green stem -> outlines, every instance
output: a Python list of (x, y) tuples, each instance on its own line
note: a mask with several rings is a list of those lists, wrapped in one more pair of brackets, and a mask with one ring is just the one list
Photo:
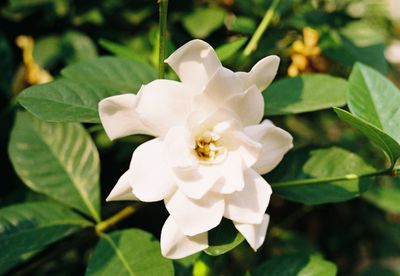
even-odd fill
[(280, 0), (273, 0), (272, 4), (266, 12), (260, 24), (253, 35), (243, 52), (244, 56), (249, 56), (252, 52), (256, 50), (259, 41), (261, 37), (268, 27), (271, 21), (275, 14), (277, 6), (279, 5)]
[(98, 223), (95, 227), (96, 233), (101, 234), (101, 233), (106, 231), (113, 226), (122, 220), (128, 217), (133, 214), (137, 211), (137, 208), (133, 206), (128, 206), (123, 209), (111, 217), (105, 220)]
[(159, 58), (158, 62), (159, 72), (159, 78), (162, 79), (164, 78), (165, 65), (164, 63), (166, 47), (167, 24), (167, 16), (168, 4), (168, 0), (158, 0), (159, 6), (159, 54), (158, 58)]
[(341, 181), (353, 180), (357, 179), (377, 176), (388, 175), (392, 175), (396, 172), (390, 169), (386, 169), (384, 170), (378, 171), (371, 173), (359, 175), (351, 174), (346, 175), (342, 177), (333, 177), (320, 179), (318, 178), (312, 179), (296, 180), (273, 183), (270, 185), (274, 188), (285, 188), (293, 186), (297, 186), (313, 184), (317, 184), (330, 182)]

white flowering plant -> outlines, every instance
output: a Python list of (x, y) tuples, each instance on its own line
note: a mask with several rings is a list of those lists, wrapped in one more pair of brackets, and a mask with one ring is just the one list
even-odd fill
[[(62, 269), (43, 268), (42, 264), (71, 252), (72, 259), (89, 275), (276, 275), (327, 275), (381, 272), (370, 263), (385, 262), (379, 258), (357, 259), (358, 265), (350, 265), (337, 256), (353, 256), (354, 251), (345, 252), (343, 244), (371, 227), (394, 228), (385, 237), (395, 250), (400, 248), (398, 222), (400, 135), (400, 92), (396, 84), (383, 75), (389, 72), (396, 77), (397, 69), (388, 67), (383, 47), (377, 47), (377, 32), (350, 39), (354, 31), (370, 17), (359, 15), (359, 20), (337, 15), (339, 11), (356, 18), (358, 6), (347, 3), (342, 7), (321, 3), (322, 15), (329, 19), (318, 25), (316, 4), (293, 1), (292, 5), (275, 0), (256, 4), (267, 9), (258, 27), (252, 25), (245, 1), (223, 1), (215, 6), (198, 6), (179, 23), (189, 35), (177, 36), (176, 19), (182, 14), (170, 7), (167, 19), (168, 0), (159, 0), (159, 21), (151, 45), (138, 47), (134, 39), (131, 48), (102, 38), (98, 43), (113, 56), (99, 56), (94, 42), (77, 32), (67, 31), (61, 38), (49, 37), (34, 45), (34, 39), (20, 35), (16, 42), (23, 51), (23, 64), (12, 85), (0, 81), (0, 90), (14, 90), (7, 98), (11, 106), (0, 115), (8, 122), (6, 139), (10, 172), (14, 171), (15, 192), (6, 195), (0, 209), (0, 274), (58, 274)], [(393, 45), (386, 49), (387, 60), (395, 67), (396, 49)], [(229, 32), (223, 40), (212, 37), (223, 25)], [(9, 46), (0, 33), (0, 50), (9, 55)], [(57, 40), (57, 47), (70, 50), (56, 54), (47, 47)], [(371, 224), (362, 224), (356, 215), (371, 214)], [(49, 61), (56, 58), (67, 66), (52, 76), (59, 69)], [(344, 22), (338, 31), (329, 16), (335, 16)], [(72, 19), (73, 24), (85, 20), (83, 16)], [(130, 19), (132, 24), (147, 12)], [(285, 14), (291, 14), (290, 20), (283, 19)]]

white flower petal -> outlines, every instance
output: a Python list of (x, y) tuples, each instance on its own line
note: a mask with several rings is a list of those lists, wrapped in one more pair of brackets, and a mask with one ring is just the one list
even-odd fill
[(228, 69), (221, 66), (215, 73), (205, 87), (203, 93), (196, 96), (195, 104), (198, 109), (211, 113), (217, 109), (225, 103), (228, 99), (234, 95), (241, 94), (245, 91), (242, 80), (235, 73)]
[(142, 144), (134, 151), (130, 166), (131, 177), (131, 182), (134, 193), (141, 201), (148, 202), (159, 201), (169, 196), (176, 188), (173, 175), (165, 159), (163, 144), (160, 139), (156, 138)]
[(176, 184), (183, 193), (187, 196), (193, 199), (200, 199), (207, 194), (210, 190), (222, 177), (221, 172), (216, 169), (215, 170), (215, 166), (209, 166), (209, 167), (198, 165), (191, 168), (186, 168), (182, 169), (176, 168), (174, 169), (176, 180)]
[(106, 200), (107, 201), (129, 200), (138, 200), (136, 196), (133, 193), (132, 188), (130, 184), (131, 176), (130, 171), (128, 170), (120, 177), (117, 183), (110, 193)]
[(266, 57), (261, 60), (254, 65), (250, 72), (247, 73), (241, 72), (236, 73), (242, 80), (246, 85), (246, 89), (252, 85), (256, 85), (260, 91), (263, 91), (272, 81), (275, 77), (278, 69), (280, 60), (278, 56), (272, 55), (267, 57)]
[(192, 100), (194, 93), (190, 87), (179, 82), (168, 80), (155, 80), (146, 85), (143, 86), (138, 93), (138, 97), (140, 97), (137, 107), (137, 111), (143, 123), (151, 128), (155, 134), (161, 136), (165, 134), (171, 127), (176, 126), (184, 125), (192, 109)]
[(224, 210), (224, 201), (222, 197), (216, 194), (212, 194), (210, 193), (201, 200), (194, 200), (189, 198), (178, 189), (174, 194), (165, 200), (165, 204), (168, 211), (185, 235), (192, 236), (205, 232), (217, 226), (221, 221)]
[(293, 139), (291, 135), (287, 132), (282, 129), (277, 127), (269, 120), (264, 120), (261, 124), (257, 125), (249, 126), (244, 129), (245, 133), (254, 140), (260, 142), (262, 145), (262, 150), (258, 160), (252, 167), (254, 170), (260, 174), (265, 174), (269, 172), (276, 167), (283, 158), (284, 154), (293, 147)]
[(228, 99), (223, 105), (225, 107), (233, 111), (241, 121), (244, 126), (255, 124), (257, 124), (262, 120), (264, 113), (264, 100), (262, 95), (259, 89), (254, 85), (253, 85), (243, 93), (237, 94)]
[(272, 190), (269, 184), (259, 175), (253, 170), (250, 169), (245, 172), (244, 176), (245, 184), (243, 190), (225, 196), (225, 203), (226, 203), (224, 215), (227, 218), (237, 223), (260, 224), (263, 218), (265, 212), (268, 206)]
[(222, 137), (220, 141), (221, 145), (225, 146), (230, 152), (234, 152), (240, 156), (241, 156), (243, 161), (244, 165), (248, 168), (254, 165), (258, 159), (260, 155), (262, 149), (262, 145), (258, 142), (254, 141), (241, 131), (231, 131)]
[(167, 258), (174, 259), (180, 259), (206, 249), (208, 246), (208, 232), (201, 233), (197, 235), (193, 236), (185, 236), (174, 221), (170, 215), (166, 221), (162, 229), (160, 241), (161, 245), (161, 251), (163, 256)]
[(212, 189), (213, 192), (224, 194), (229, 194), (238, 191), (242, 190), (245, 184), (244, 176), (243, 170), (244, 170), (243, 166), (242, 157), (238, 154), (234, 152), (229, 153), (225, 161), (216, 168), (215, 168), (224, 178), (220, 179)]
[(245, 238), (254, 251), (257, 251), (258, 249), (264, 242), (270, 218), (268, 214), (264, 214), (264, 216), (261, 224), (243, 224), (234, 222), (234, 224), (237, 229)]
[(167, 133), (164, 140), (165, 150), (169, 163), (172, 168), (190, 168), (197, 165), (198, 162), (194, 151), (195, 143), (195, 139), (187, 129), (183, 127), (172, 127)]
[(155, 134), (151, 128), (143, 124), (136, 110), (139, 98), (137, 95), (131, 94), (125, 94), (121, 95), (109, 97), (99, 102), (99, 115), (103, 126), (108, 136), (113, 139), (139, 133), (153, 135)]
[(201, 40), (195, 39), (182, 46), (178, 49), (170, 56), (165, 61), (177, 74), (183, 83), (190, 85), (198, 90), (202, 90), (217, 70), (222, 66), (213, 48), (205, 42)]

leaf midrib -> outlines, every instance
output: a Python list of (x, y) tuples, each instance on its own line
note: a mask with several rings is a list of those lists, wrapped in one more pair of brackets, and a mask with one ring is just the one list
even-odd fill
[[(92, 204), (89, 198), (86, 197), (85, 194), (77, 184), (71, 172), (66, 168), (58, 157), (58, 156), (54, 151), (50, 144), (48, 144), (46, 140), (42, 138), (41, 132), (38, 130), (36, 126), (31, 127), (33, 128), (36, 134), (43, 143), (48, 148), (52, 155), (58, 162), (58, 163), (68, 177), (73, 185), (73, 186), (78, 193), (83, 202), (92, 216), (96, 221), (100, 221), (100, 217), (95, 208)], [(71, 206), (75, 208), (77, 207), (73, 206)]]

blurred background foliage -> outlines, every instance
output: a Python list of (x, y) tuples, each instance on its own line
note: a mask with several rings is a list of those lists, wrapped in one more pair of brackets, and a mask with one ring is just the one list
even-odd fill
[[(219, 0), (169, 1), (167, 54), (194, 37), (204, 39), (214, 47), (226, 67), (236, 70), (247, 70), (262, 57), (272, 54), (282, 57), (277, 80), (307, 72), (319, 72), (347, 78), (355, 61), (360, 61), (378, 70), (399, 84), (399, 49), (387, 51), (400, 37), (400, 8), (397, 0), (291, 0), (281, 1), (266, 33), (262, 36), (257, 48), (251, 55), (244, 57), (241, 53), (272, 2), (267, 0)], [(42, 196), (27, 189), (16, 176), (6, 153), (11, 128), (16, 110), (15, 98), (23, 88), (33, 84), (25, 76), (28, 68), (21, 49), (16, 42), (17, 36), (26, 35), (33, 38), (32, 55), (34, 63), (53, 76), (57, 76), (62, 68), (68, 65), (102, 55), (120, 56), (157, 67), (158, 7), (156, 1), (137, 0), (133, 1), (113, 0), (98, 1), (48, 0), (7, 0), (0, 3), (0, 163), (0, 207), (16, 203), (41, 200)], [(288, 276), (300, 273), (302, 259), (312, 255), (316, 262), (319, 255), (337, 264), (339, 275), (400, 275), (400, 178), (379, 177), (374, 183), (369, 183), (370, 189), (360, 197), (347, 202), (308, 206), (274, 196), (268, 209), (272, 220), (265, 244), (256, 255), (244, 242), (227, 254), (215, 257), (202, 253), (174, 263), (177, 275), (241, 275), (252, 270), (254, 275), (276, 275), (276, 267), (289, 266)], [(384, 167), (384, 158), (365, 137), (339, 121), (333, 111), (326, 110), (301, 115), (275, 116), (273, 121), (294, 134), (296, 150), (335, 145), (355, 152), (376, 167)], [(102, 164), (101, 184), (102, 201), (128, 165), (133, 148), (149, 138), (144, 136), (137, 136), (111, 143), (100, 127), (86, 124), (100, 152)], [(59, 253), (56, 259), (47, 258), (46, 254), (59, 244), (52, 245), (43, 253), (11, 272), (32, 275), (70, 275), (84, 273), (94, 240), (89, 239), (77, 247)], [(167, 214), (162, 204), (150, 204), (122, 223), (120, 227), (139, 227), (158, 236)], [(126, 203), (108, 203), (103, 205), (103, 212), (108, 216), (120, 209)], [(292, 173), (283, 167), (270, 176)], [(324, 82), (319, 82), (314, 89), (324, 89)], [(172, 72), (168, 70), (167, 78), (175, 78)], [(287, 259), (273, 259), (282, 255)]]

